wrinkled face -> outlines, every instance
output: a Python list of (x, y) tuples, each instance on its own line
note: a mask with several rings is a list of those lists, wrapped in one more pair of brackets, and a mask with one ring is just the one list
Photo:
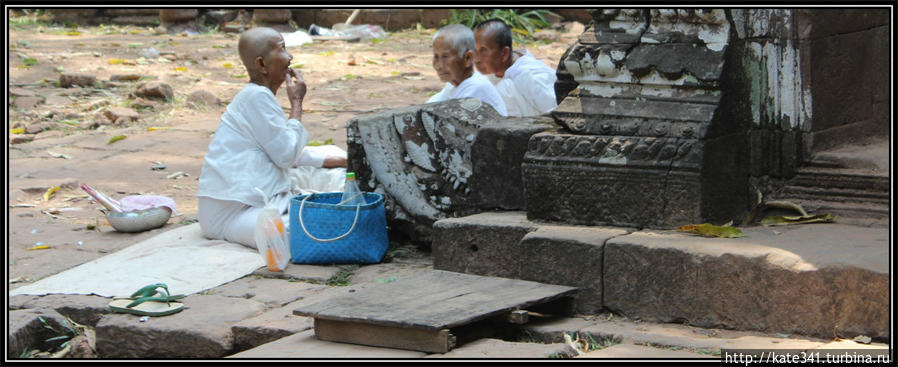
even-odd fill
[(471, 57), (460, 57), (458, 51), (452, 48), (444, 39), (444, 37), (438, 37), (433, 44), (433, 66), (439, 77), (442, 82), (449, 82), (456, 86), (462, 82), (465, 78), (465, 71), (472, 67), (471, 62)]
[(475, 44), (474, 63), (479, 72), (483, 74), (502, 74), (507, 68), (507, 64), (504, 59), (503, 51), (489, 34), (483, 30), (474, 31)]
[(271, 45), (267, 54), (263, 58), (264, 66), (271, 80), (278, 85), (284, 82), (286, 77), (286, 72), (292, 60), (292, 55), (286, 50), (284, 40), (279, 34), (278, 37), (268, 40)]

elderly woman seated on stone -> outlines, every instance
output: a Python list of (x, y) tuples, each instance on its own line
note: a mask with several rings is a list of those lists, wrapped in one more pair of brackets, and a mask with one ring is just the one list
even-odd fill
[[(198, 220), (204, 236), (210, 239), (222, 239), (255, 248), (255, 225), (266, 199), (282, 214), (287, 213), (294, 189), (291, 172), (304, 166), (313, 168), (304, 172), (311, 174), (321, 173), (325, 177), (332, 178), (327, 182), (337, 182), (345, 176), (346, 157), (344, 152), (340, 155), (332, 155), (328, 150), (307, 146), (310, 136), (300, 121), (302, 117), (302, 105), (307, 88), (299, 72), (289, 67), (292, 58), (280, 33), (271, 28), (257, 27), (242, 33), (238, 42), (238, 52), (251, 81), (237, 93), (223, 115), (205, 156), (198, 188)], [(285, 116), (281, 105), (276, 96), (277, 91), (284, 82), (291, 107), (289, 116)], [(265, 197), (256, 192), (255, 188), (260, 188)]]
[(464, 25), (454, 24), (443, 27), (437, 31), (433, 38), (433, 66), (441, 81), (446, 83), (444, 89), (429, 99), (428, 103), (445, 101), (451, 99), (474, 98), (491, 105), (501, 116), (507, 116), (505, 103), (494, 86), (486, 77), (474, 70), (473, 62), (475, 43), (473, 32)]

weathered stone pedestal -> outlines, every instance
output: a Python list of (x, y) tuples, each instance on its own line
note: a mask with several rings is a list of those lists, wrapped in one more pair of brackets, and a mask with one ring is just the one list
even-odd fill
[(552, 115), (567, 128), (565, 132), (540, 134), (531, 139), (523, 167), (528, 218), (579, 224), (668, 228), (672, 226), (705, 221), (725, 222), (740, 217), (748, 206), (745, 192), (747, 173), (743, 160), (747, 150), (743, 139), (737, 135), (743, 128), (722, 109), (721, 86), (730, 26), (723, 10), (671, 10), (626, 9), (595, 12), (595, 24), (586, 30), (575, 46), (568, 50), (561, 64), (580, 86), (569, 93)]

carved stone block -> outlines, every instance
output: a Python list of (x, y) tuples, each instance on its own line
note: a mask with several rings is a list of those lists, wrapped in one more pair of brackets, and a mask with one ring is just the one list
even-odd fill
[(471, 150), (480, 127), (488, 123), (504, 119), (490, 106), (474, 99), (463, 99), (415, 106), (376, 113), (355, 118), (349, 121), (347, 141), (349, 159), (348, 171), (356, 172), (361, 190), (385, 194), (388, 223), (391, 227), (407, 234), (415, 240), (429, 243), (432, 224), (438, 219), (473, 214), (481, 211), (471, 193), (473, 169)]
[(701, 217), (702, 182), (699, 172), (678, 170), (671, 171), (658, 167), (654, 168), (621, 166), (613, 167), (598, 164), (596, 159), (589, 159), (566, 157), (558, 158), (530, 157), (529, 153), (522, 168), (525, 179), (524, 183), (528, 220), (543, 220), (586, 225), (606, 225), (663, 228), (699, 221)]
[(619, 228), (602, 228), (575, 226), (540, 226), (537, 230), (529, 233), (521, 240), (522, 260), (520, 278), (544, 283), (573, 286), (579, 289), (574, 298), (574, 309), (578, 314), (597, 314), (603, 309), (603, 246), (609, 238), (626, 234), (626, 230)]
[(530, 137), (537, 133), (556, 127), (552, 119), (548, 116), (515, 118), (483, 125), (479, 130), (471, 148), (472, 161), (471, 194), (478, 207), (486, 209), (521, 210), (526, 208), (523, 191), (523, 179), (521, 173), (521, 167)]
[(489, 212), (464, 217), (443, 219), (436, 222), (433, 226), (433, 248), (434, 269), (480, 275), (513, 278), (519, 278), (522, 258), (528, 256), (521, 251), (521, 239), (528, 233), (536, 230), (539, 226), (527, 220), (523, 212)]

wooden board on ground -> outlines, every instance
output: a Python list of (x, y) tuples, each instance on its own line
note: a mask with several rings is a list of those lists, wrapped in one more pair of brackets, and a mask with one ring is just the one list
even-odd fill
[(512, 279), (481, 276), (436, 270), (390, 283), (303, 306), (294, 310), (295, 315), (314, 317), (316, 322), (316, 335), (324, 340), (425, 351), (435, 353), (444, 353), (454, 347), (454, 337), (449, 333), (450, 329), (571, 296), (577, 288)]

